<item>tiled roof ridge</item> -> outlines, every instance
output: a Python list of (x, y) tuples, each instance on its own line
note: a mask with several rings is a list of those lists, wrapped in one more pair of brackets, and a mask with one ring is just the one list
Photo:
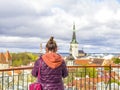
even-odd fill
[(0, 52), (0, 64), (7, 64), (9, 60), (12, 60), (12, 57), (11, 57), (9, 52), (8, 49), (6, 53)]
[(6, 62), (6, 58), (4, 54), (4, 53), (0, 53), (0, 63), (5, 64), (3, 63), (8, 63)]
[(5, 54), (7, 60), (12, 60), (12, 58), (8, 50), (7, 51)]

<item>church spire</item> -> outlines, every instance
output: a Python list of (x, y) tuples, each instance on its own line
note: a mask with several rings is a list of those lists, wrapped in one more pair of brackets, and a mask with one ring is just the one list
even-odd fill
[(75, 23), (73, 23), (73, 32), (72, 39), (71, 43), (75, 44), (79, 44), (78, 43), (76, 39), (76, 32), (75, 27)]

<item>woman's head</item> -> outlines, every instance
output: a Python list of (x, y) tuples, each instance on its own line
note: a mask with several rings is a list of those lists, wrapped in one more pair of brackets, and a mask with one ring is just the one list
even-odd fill
[(50, 37), (49, 41), (47, 42), (46, 47), (47, 51), (49, 51), (56, 52), (57, 50), (57, 45), (55, 39), (54, 41), (54, 37)]

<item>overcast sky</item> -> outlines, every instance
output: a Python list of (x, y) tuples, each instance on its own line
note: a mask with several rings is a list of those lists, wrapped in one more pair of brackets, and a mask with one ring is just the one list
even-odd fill
[(79, 44), (79, 49), (83, 49), (86, 53), (91, 52), (97, 52), (101, 53), (112, 52), (120, 52), (120, 1), (118, 0), (11, 0), (0, 0), (0, 52), (6, 52), (4, 51), (8, 50), (11, 52), (17, 52), (21, 51), (22, 52), (26, 51), (35, 52), (39, 52), (39, 49), (40, 43), (43, 43), (43, 49), (44, 47), (45, 42), (46, 43), (50, 36), (55, 36), (54, 37), (58, 44), (59, 48), (59, 52), (68, 52), (69, 50), (69, 44), (71, 40), (72, 36), (73, 22), (75, 22), (76, 28), (76, 34), (77, 40)]

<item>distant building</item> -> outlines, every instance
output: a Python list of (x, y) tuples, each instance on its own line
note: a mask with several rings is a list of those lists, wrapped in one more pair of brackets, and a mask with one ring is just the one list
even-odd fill
[(94, 58), (93, 60), (92, 58), (92, 63), (93, 63), (99, 66), (103, 66), (102, 65), (104, 61), (104, 59), (100, 58)]
[(75, 27), (75, 23), (73, 26), (73, 32), (72, 39), (70, 43), (70, 50), (69, 55), (66, 59), (66, 62), (67, 66), (73, 66), (74, 65), (74, 61), (76, 58), (77, 56), (78, 58), (78, 43), (76, 39), (76, 34)]
[(42, 48), (42, 43), (40, 43), (40, 53), (43, 53)]
[(75, 61), (75, 65), (76, 65), (80, 66), (78, 65), (83, 66), (91, 64), (90, 62), (92, 61), (89, 59), (76, 59)]
[(79, 46), (78, 48), (79, 45), (76, 39), (76, 35), (75, 24), (73, 24), (73, 30), (72, 39), (70, 43), (70, 53), (68, 57), (66, 58), (67, 66), (71, 66), (75, 65), (74, 62), (75, 64), (75, 59), (77, 59), (77, 58), (86, 56), (86, 52), (85, 54), (83, 50), (79, 50)]
[(78, 53), (78, 57), (82, 57), (86, 56), (86, 54), (83, 50), (79, 50)]
[(102, 66), (104, 62), (104, 59), (100, 58), (102, 59), (98, 58), (87, 59), (85, 58), (79, 58), (81, 59), (76, 59), (75, 61), (75, 65), (79, 65), (84, 66), (84, 65), (95, 66)]
[(73, 26), (73, 30), (72, 41), (70, 43), (70, 54), (74, 57), (78, 57), (78, 43), (76, 39), (76, 35), (75, 24)]
[(9, 66), (13, 65), (12, 64), (12, 57), (9, 52), (8, 50), (5, 54), (6, 61), (8, 62)]
[(74, 64), (74, 62), (75, 58), (70, 54), (71, 55), (67, 56), (65, 60), (66, 60), (66, 65), (69, 66), (73, 66)]
[(36, 53), (32, 53), (34, 54), (38, 56), (39, 56), (43, 55), (44, 51), (43, 53), (43, 45), (44, 44), (40, 43), (40, 52)]
[(12, 58), (8, 50), (6, 53), (0, 53), (0, 69), (4, 69), (9, 68), (12, 64)]

